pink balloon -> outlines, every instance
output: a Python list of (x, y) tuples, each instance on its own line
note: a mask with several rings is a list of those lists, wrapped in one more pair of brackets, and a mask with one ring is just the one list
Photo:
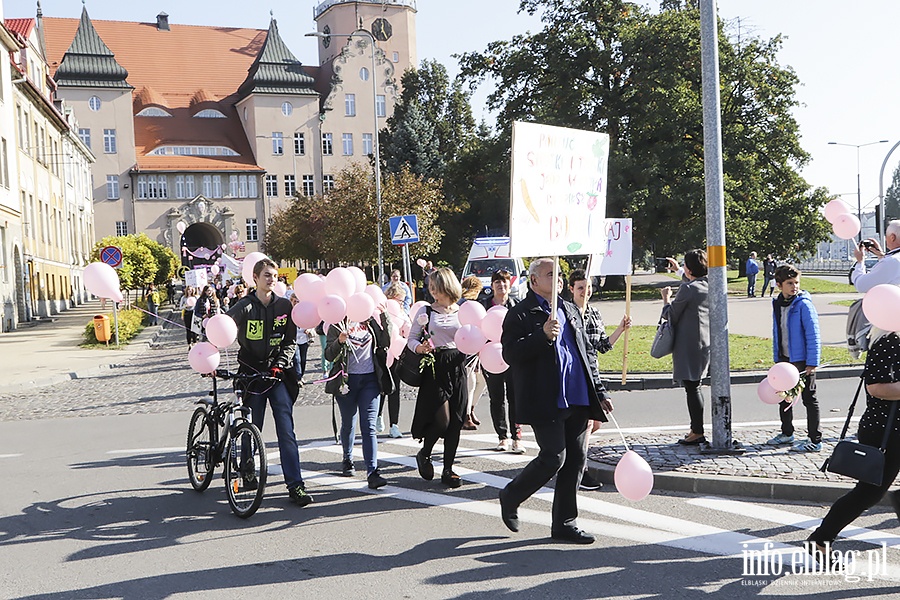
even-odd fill
[(176, 228), (179, 233), (182, 234), (184, 233), (186, 229), (186, 225), (183, 221), (179, 221), (176, 225)]
[(783, 399), (771, 385), (768, 381), (768, 379), (763, 379), (758, 385), (757, 392), (759, 399), (766, 404), (779, 404)]
[(248, 287), (255, 287), (253, 276), (253, 270), (256, 264), (261, 260), (268, 257), (264, 253), (258, 252), (251, 252), (243, 259), (242, 268), (242, 278)]
[(227, 244), (222, 243), (220, 247), (223, 251), (227, 249)]
[(502, 356), (502, 345), (498, 342), (490, 342), (483, 347), (479, 354), (482, 367), (489, 373), (498, 374), (506, 371), (509, 366), (504, 360)]
[(381, 288), (374, 284), (370, 284), (365, 287), (364, 292), (372, 298), (376, 307), (384, 307), (387, 299)]
[(367, 279), (365, 273), (359, 268), (355, 266), (351, 266), (346, 269), (353, 275), (355, 283), (355, 289), (354, 293), (360, 293), (364, 292), (367, 286)]
[(309, 301), (301, 301), (292, 308), (291, 317), (296, 326), (301, 329), (311, 329), (317, 326), (322, 319), (320, 318), (316, 304)]
[(833, 225), (840, 215), (851, 213), (851, 207), (839, 199), (835, 199), (827, 203), (824, 208), (824, 216)]
[(460, 307), (458, 313), (458, 318), (461, 325), (469, 325), (480, 326), (482, 320), (486, 314), (486, 309), (479, 302), (473, 301), (465, 301)]
[(487, 339), (479, 328), (472, 325), (463, 325), (455, 332), (454, 340), (459, 351), (465, 354), (472, 355), (479, 353), (487, 342)]
[(233, 241), (237, 241), (239, 239), (239, 235), (237, 231), (232, 231), (232, 233), (230, 235), (231, 240)]
[(860, 230), (860, 219), (855, 215), (847, 213), (838, 216), (833, 222), (833, 231), (839, 238), (847, 240), (856, 236)]
[(319, 301), (318, 308), (318, 313), (322, 321), (333, 324), (341, 322), (346, 315), (346, 303), (342, 297), (335, 295), (326, 295)]
[(111, 299), (116, 302), (121, 302), (124, 298), (120, 290), (120, 284), (118, 275), (114, 268), (102, 262), (94, 262), (86, 266), (83, 272), (83, 281), (86, 289), (92, 294), (101, 298), (106, 298)]
[(206, 333), (208, 340), (218, 348), (225, 348), (231, 345), (236, 339), (238, 331), (235, 321), (228, 314), (217, 314), (209, 319), (206, 325)]
[(210, 271), (213, 276), (214, 276), (218, 275), (220, 271), (220, 267), (219, 266), (214, 264), (210, 266)]
[(338, 267), (329, 272), (325, 279), (325, 289), (327, 294), (338, 296), (345, 300), (354, 293), (356, 288), (356, 281), (352, 273), (346, 268), (342, 267)]
[(318, 305), (319, 301), (326, 296), (324, 280), (315, 275), (307, 273), (302, 275), (295, 280), (293, 287), (297, 296), (300, 301), (308, 301)]
[(653, 473), (648, 463), (634, 451), (628, 450), (622, 457), (615, 468), (614, 479), (615, 485), (620, 494), (627, 499), (633, 501), (639, 501), (645, 498), (652, 491), (654, 480)]
[(399, 335), (403, 337), (408, 337), (409, 333), (411, 329), (411, 322), (407, 320), (401, 323), (399, 331)]
[(424, 307), (429, 305), (429, 303), (422, 301), (418, 301), (411, 305), (410, 309), (409, 314), (413, 316), (417, 315), (420, 310)]
[(389, 354), (394, 357), (398, 359), (408, 341), (405, 337), (396, 337), (391, 341), (389, 349)]
[(194, 345), (189, 352), (188, 358), (190, 366), (197, 372), (203, 374), (213, 373), (219, 365), (220, 361), (220, 357), (219, 350), (212, 343), (206, 342), (201, 342)]
[(201, 324), (204, 329), (207, 327), (208, 322), (210, 318), (208, 317), (204, 317), (202, 320)]
[(401, 318), (404, 313), (402, 306), (397, 300), (393, 299), (387, 299), (386, 302), (386, 309), (389, 315), (396, 317)]
[(772, 366), (768, 371), (767, 378), (769, 385), (776, 391), (782, 392), (791, 389), (796, 386), (799, 381), (799, 372), (795, 366), (788, 362), (779, 362)]
[(272, 289), (276, 296), (280, 297), (284, 297), (287, 291), (287, 285), (280, 281), (276, 281), (273, 285)]
[(347, 316), (351, 321), (358, 322), (364, 322), (372, 315), (375, 309), (375, 304), (373, 299), (367, 294), (363, 292), (359, 292), (351, 295), (346, 302), (346, 308)]
[(420, 267), (423, 268), (425, 267), (427, 263), (425, 259), (421, 258), (420, 258), (416, 260), (416, 264)]
[(900, 287), (888, 284), (881, 284), (873, 287), (864, 296), (862, 305), (864, 314), (874, 326), (887, 331), (900, 331)]
[(489, 341), (499, 342), (501, 335), (503, 322), (508, 311), (505, 307), (499, 306), (495, 306), (490, 309), (482, 320), (481, 325), (481, 329)]
[(185, 298), (185, 306), (188, 308), (193, 309), (196, 304), (197, 300), (197, 298), (193, 296), (192, 296)]

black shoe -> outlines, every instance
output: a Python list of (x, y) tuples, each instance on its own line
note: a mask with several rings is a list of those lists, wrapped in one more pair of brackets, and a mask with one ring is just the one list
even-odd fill
[(551, 531), (551, 538), (555, 540), (569, 543), (586, 544), (590, 544), (595, 541), (595, 537), (576, 527), (567, 527), (563, 529)]
[(507, 502), (504, 500), (505, 496), (505, 489), (501, 489), (499, 492), (499, 497), (501, 512), (501, 517), (503, 522), (510, 531), (515, 532), (519, 532), (519, 521), (516, 509), (509, 506)]
[(580, 490), (590, 491), (597, 490), (602, 487), (602, 483), (592, 475), (589, 471), (585, 471), (582, 477), (580, 485)]
[(447, 470), (442, 473), (441, 480), (444, 484), (450, 488), (459, 488), (461, 485), (461, 479), (456, 473), (451, 470)]
[(303, 484), (299, 485), (289, 489), (289, 498), (291, 502), (303, 508), (313, 502), (313, 498), (307, 493)]
[(416, 455), (416, 461), (419, 474), (424, 479), (429, 481), (434, 479), (434, 467), (430, 455), (426, 455), (423, 447)]
[(244, 489), (248, 491), (252, 491), (257, 490), (259, 485), (256, 476), (252, 474), (242, 476), (243, 485)]
[(342, 475), (346, 477), (353, 477), (355, 474), (355, 468), (352, 460), (344, 459), (342, 462)]
[(385, 486), (387, 482), (380, 474), (379, 470), (377, 469), (367, 476), (368, 484), (369, 489), (378, 489)]

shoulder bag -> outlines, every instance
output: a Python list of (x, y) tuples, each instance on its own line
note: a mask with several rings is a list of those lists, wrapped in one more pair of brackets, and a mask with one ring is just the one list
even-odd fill
[(876, 486), (882, 486), (885, 459), (884, 455), (895, 417), (898, 403), (892, 401), (880, 448), (844, 439), (848, 430), (857, 400), (864, 384), (864, 372), (852, 403), (838, 443), (835, 447), (832, 454), (821, 467), (820, 471), (834, 473)]
[(651, 357), (658, 359), (665, 357), (673, 352), (675, 339), (674, 335), (674, 331), (668, 320), (661, 316), (658, 325), (654, 338), (651, 345), (650, 352)]
[[(405, 345), (399, 358), (399, 365), (397, 369), (398, 375), (401, 381), (412, 387), (418, 387), (422, 384), (423, 375), (420, 369), (421, 355), (412, 350), (407, 345)], [(430, 321), (432, 310), (431, 306), (426, 306), (426, 313)], [(428, 330), (427, 323), (424, 331)]]

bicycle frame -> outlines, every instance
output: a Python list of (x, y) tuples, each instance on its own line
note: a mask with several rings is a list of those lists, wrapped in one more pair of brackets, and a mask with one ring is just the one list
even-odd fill
[(217, 370), (216, 372), (210, 375), (212, 379), (212, 391), (208, 394), (213, 397), (211, 402), (204, 399), (199, 401), (195, 404), (205, 405), (210, 416), (216, 425), (214, 429), (215, 439), (211, 440), (214, 451), (213, 459), (215, 465), (221, 464), (225, 457), (225, 451), (232, 437), (232, 433), (241, 422), (251, 422), (250, 415), (251, 409), (242, 404), (243, 390), (236, 387), (234, 391), (238, 402), (219, 402), (217, 380), (219, 378), (234, 380), (238, 375)]

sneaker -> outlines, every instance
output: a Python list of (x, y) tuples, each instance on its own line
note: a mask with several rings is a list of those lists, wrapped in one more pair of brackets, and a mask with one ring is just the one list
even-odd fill
[(389, 431), (389, 436), (392, 438), (401, 438), (403, 437), (402, 433), (399, 428), (396, 424), (392, 424)]
[(312, 496), (307, 493), (303, 484), (301, 484), (289, 489), (289, 498), (291, 502), (303, 508), (313, 502)]
[(775, 436), (766, 442), (766, 444), (774, 446), (779, 445), (790, 444), (794, 443), (794, 435), (787, 435), (780, 433)]
[(379, 415), (376, 420), (376, 431), (377, 433), (381, 433), (383, 432), (385, 427), (384, 424), (383, 416)]
[(259, 486), (257, 478), (254, 474), (242, 475), (243, 484), (244, 490), (250, 491), (257, 490)]
[(346, 477), (353, 477), (355, 474), (355, 467), (351, 459), (344, 459), (342, 462), (342, 475)]
[(822, 442), (813, 443), (810, 439), (806, 439), (797, 443), (792, 446), (790, 450), (796, 452), (820, 452), (822, 448)]
[(371, 489), (378, 489), (386, 485), (387, 481), (381, 476), (379, 470), (377, 469), (367, 476), (368, 486)]
[(505, 438), (500, 440), (498, 444), (494, 449), (495, 451), (500, 452), (504, 452), (508, 450), (508, 439)]
[(590, 471), (584, 471), (582, 479), (580, 485), (580, 490), (590, 491), (597, 490), (602, 487), (602, 483), (592, 475), (591, 475)]
[(510, 451), (515, 454), (525, 454), (526, 450), (523, 445), (521, 445), (519, 440), (514, 439), (511, 446)]
[(456, 473), (451, 470), (445, 470), (442, 474), (441, 479), (442, 483), (450, 488), (459, 488), (461, 485), (461, 479)]

